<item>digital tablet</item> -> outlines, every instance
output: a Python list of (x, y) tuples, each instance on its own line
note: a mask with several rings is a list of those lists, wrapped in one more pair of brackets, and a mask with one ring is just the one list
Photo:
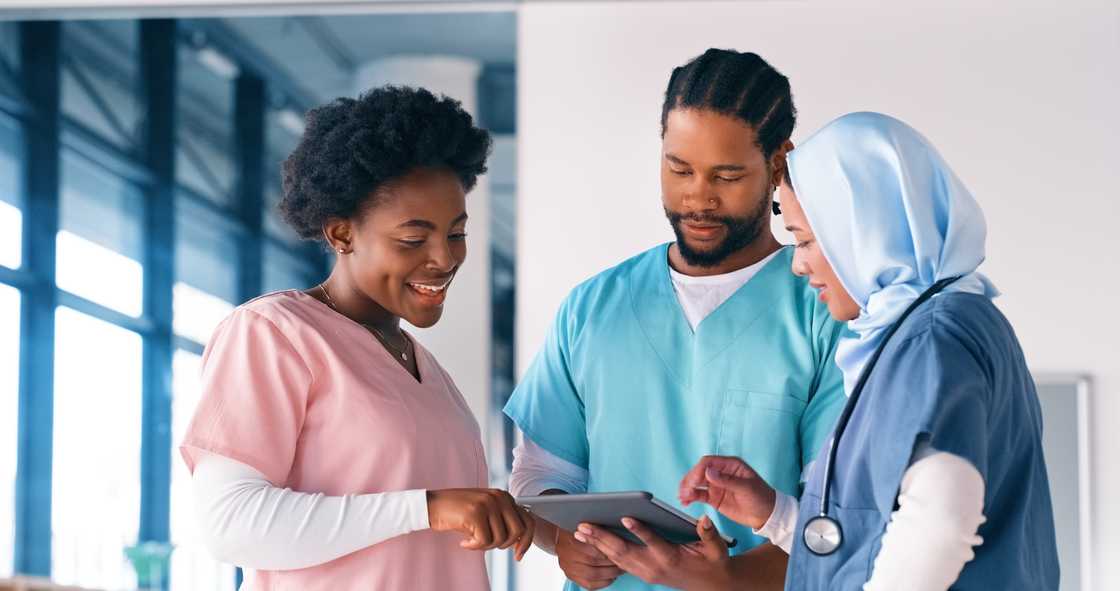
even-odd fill
[[(685, 544), (699, 541), (696, 531), (697, 521), (690, 516), (655, 498), (651, 493), (643, 491), (581, 494), (563, 494), (516, 498), (516, 502), (540, 518), (569, 531), (575, 531), (582, 522), (601, 526), (630, 541), (641, 544), (640, 540), (621, 525), (621, 518), (629, 517), (644, 523), (669, 542), (680, 544)], [(722, 536), (728, 547), (733, 547), (738, 543), (735, 539)]]

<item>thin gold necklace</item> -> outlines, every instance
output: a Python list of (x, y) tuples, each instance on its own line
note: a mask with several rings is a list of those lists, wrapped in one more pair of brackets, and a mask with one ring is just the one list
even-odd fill
[[(408, 361), (409, 357), (407, 351), (410, 341), (407, 337), (403, 337), (405, 341), (405, 349), (400, 349), (392, 345), (386, 335), (377, 326), (358, 321), (360, 325), (374, 332), (380, 342), (393, 353), (400, 357), (402, 361)], [(339, 314), (345, 316), (337, 307), (333, 299), (322, 282), (318, 286), (330, 308)]]

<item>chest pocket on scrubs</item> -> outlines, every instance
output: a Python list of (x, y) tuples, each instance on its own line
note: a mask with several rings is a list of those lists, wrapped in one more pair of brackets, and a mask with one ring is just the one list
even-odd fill
[(741, 457), (753, 464), (757, 462), (767, 464), (774, 468), (776, 457), (765, 457), (769, 454), (779, 454), (785, 458), (792, 459), (791, 468), (796, 463), (795, 486), (800, 476), (800, 447), (799, 424), (807, 403), (791, 396), (779, 394), (733, 389), (725, 393), (717, 446), (717, 454)]

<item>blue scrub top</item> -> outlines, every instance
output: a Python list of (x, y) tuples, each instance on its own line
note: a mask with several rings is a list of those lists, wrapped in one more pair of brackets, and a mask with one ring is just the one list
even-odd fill
[[(589, 471), (589, 492), (644, 490), (677, 507), (679, 479), (705, 454), (741, 456), (777, 489), (799, 496), (804, 467), (815, 457), (845, 401), (841, 375), (832, 358), (842, 330), (804, 279), (790, 273), (793, 248), (786, 247), (723, 304), (704, 319), (693, 333), (678, 302), (669, 274), (667, 243), (650, 250), (596, 276), (575, 288), (562, 304), (547, 339), (504, 410), (530, 439), (554, 455)], [(698, 504), (685, 510), (696, 517), (708, 511), (721, 532), (738, 539), (737, 554), (765, 541), (745, 528)], [(610, 589), (655, 589), (625, 574)]]
[(1035, 387), (1012, 327), (986, 296), (946, 292), (914, 311), (891, 339), (871, 375), (838, 448), (829, 512), (841, 524), (845, 541), (835, 554), (825, 557), (812, 555), (800, 538), (805, 522), (818, 513), (824, 461), (814, 466), (805, 487), (786, 584), (787, 591), (859, 590), (869, 577), (916, 442), (927, 438), (933, 448), (967, 458), (985, 479), (984, 515), (988, 519), (977, 532), (984, 540), (951, 589), (985, 591), (994, 589), (1057, 590), (1059, 571), (1051, 504), (1041, 441), (1042, 417)]

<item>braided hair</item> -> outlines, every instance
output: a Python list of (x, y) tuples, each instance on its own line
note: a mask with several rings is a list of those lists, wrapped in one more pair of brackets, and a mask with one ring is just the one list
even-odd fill
[(669, 113), (675, 109), (705, 109), (738, 118), (755, 131), (759, 147), (767, 158), (790, 138), (796, 122), (796, 110), (793, 102), (788, 78), (755, 53), (748, 53), (712, 48), (685, 64), (673, 70), (666, 92), (661, 119), (661, 131), (664, 136)]

